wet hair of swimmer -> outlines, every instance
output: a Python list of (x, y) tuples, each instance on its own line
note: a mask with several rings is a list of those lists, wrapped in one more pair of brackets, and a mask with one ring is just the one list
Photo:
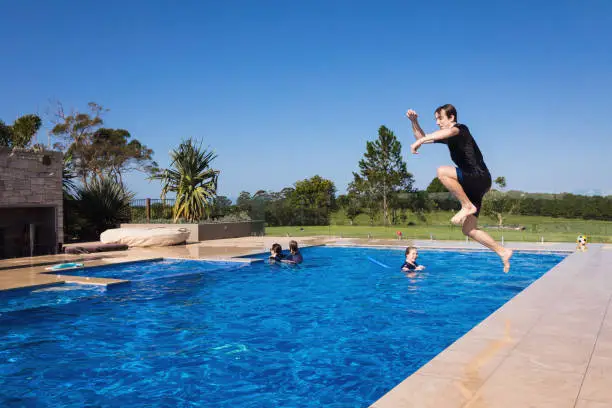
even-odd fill
[(408, 247), (407, 247), (405, 251), (405, 255), (408, 256), (410, 252), (416, 251), (417, 249), (416, 247), (412, 246)]
[(276, 243), (274, 243), (271, 248), (272, 251), (276, 254), (281, 254), (282, 252), (282, 248), (280, 244)]
[(295, 240), (291, 240), (289, 243), (289, 250), (292, 252), (298, 252), (298, 244)]

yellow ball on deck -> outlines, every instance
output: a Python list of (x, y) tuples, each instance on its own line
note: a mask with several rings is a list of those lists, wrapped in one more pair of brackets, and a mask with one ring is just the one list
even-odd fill
[(586, 235), (579, 235), (576, 242), (579, 244), (585, 245), (587, 243), (587, 239)]

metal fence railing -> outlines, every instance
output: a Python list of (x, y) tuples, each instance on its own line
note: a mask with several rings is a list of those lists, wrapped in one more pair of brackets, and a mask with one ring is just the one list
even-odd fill
[(153, 199), (147, 198), (145, 199), (135, 199), (131, 201), (130, 206), (132, 223), (152, 223), (150, 222), (161, 223), (172, 222), (173, 218), (173, 214), (172, 209), (175, 203), (175, 199)]

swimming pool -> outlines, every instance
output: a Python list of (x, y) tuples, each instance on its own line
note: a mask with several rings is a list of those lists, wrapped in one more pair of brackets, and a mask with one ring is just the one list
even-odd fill
[(34, 293), (0, 293), (0, 406), (131, 406), (298, 407), (308, 406), (357, 407), (372, 403), (565, 257), (558, 254), (516, 253), (510, 275), (502, 274), (498, 257), (488, 252), (421, 251), (419, 262), (427, 266), (426, 272), (410, 277), (397, 270), (403, 261), (403, 251), (387, 249), (341, 248), (316, 247), (303, 249), (305, 263), (296, 267), (279, 267), (264, 263), (224, 265), (218, 269), (195, 261), (161, 261), (98, 269), (95, 276), (103, 276), (105, 271), (119, 275), (169, 271), (170, 277), (145, 279), (106, 290), (63, 287), (40, 289)]

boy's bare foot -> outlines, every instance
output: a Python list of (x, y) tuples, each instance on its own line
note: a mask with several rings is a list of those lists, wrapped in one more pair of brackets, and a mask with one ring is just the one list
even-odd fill
[(460, 211), (451, 218), (451, 223), (455, 224), (456, 225), (462, 225), (465, 220), (466, 217), (468, 216), (476, 213), (477, 209), (474, 205), (472, 205), (468, 207), (462, 207)]
[(503, 269), (504, 273), (508, 273), (510, 269), (510, 259), (513, 255), (513, 251), (510, 249), (505, 249), (502, 255), (500, 255), (501, 258), (503, 262)]

